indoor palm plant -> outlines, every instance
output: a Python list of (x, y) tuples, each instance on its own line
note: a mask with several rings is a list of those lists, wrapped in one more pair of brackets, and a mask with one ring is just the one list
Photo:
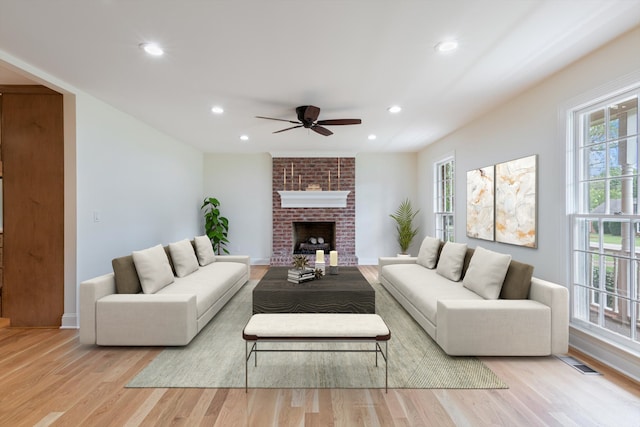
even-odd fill
[(212, 243), (214, 251), (216, 254), (220, 255), (221, 251), (228, 254), (229, 252), (224, 246), (229, 242), (227, 238), (229, 227), (227, 218), (222, 216), (218, 207), (220, 203), (216, 198), (208, 197), (210, 198), (205, 198), (201, 210), (205, 209), (204, 215), (205, 223), (205, 231)]
[(396, 222), (396, 229), (398, 234), (397, 238), (401, 251), (401, 255), (406, 255), (413, 239), (418, 234), (418, 227), (413, 228), (413, 221), (420, 209), (414, 211), (411, 202), (408, 198), (402, 201), (395, 213), (390, 215)]

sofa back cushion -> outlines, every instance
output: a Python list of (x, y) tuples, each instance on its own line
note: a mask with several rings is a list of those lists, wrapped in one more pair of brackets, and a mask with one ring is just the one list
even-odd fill
[(452, 281), (459, 281), (461, 277), (464, 263), (465, 255), (467, 251), (467, 245), (462, 243), (446, 242), (440, 255), (436, 269), (436, 273)]
[(132, 255), (116, 258), (112, 260), (112, 265), (115, 278), (116, 292), (122, 294), (136, 294), (142, 292), (141, 284), (134, 264)]
[(528, 298), (534, 267), (531, 265), (512, 260), (509, 266), (500, 294), (500, 299), (526, 299)]
[(156, 292), (174, 281), (174, 275), (167, 256), (164, 249), (160, 244), (155, 246), (141, 251), (134, 251), (132, 254), (135, 267), (139, 277), (142, 289), (145, 294), (151, 294)]
[(186, 239), (177, 242), (169, 244), (169, 249), (175, 270), (176, 277), (184, 277), (198, 270), (198, 261), (192, 245), (190, 241)]
[(442, 242), (438, 239), (430, 236), (426, 236), (422, 242), (416, 262), (421, 265), (429, 269), (432, 269), (436, 267), (440, 252)]
[(463, 286), (486, 299), (498, 299), (511, 259), (511, 255), (494, 252), (477, 246), (474, 253), (463, 281)]
[(200, 266), (204, 266), (209, 264), (215, 261), (215, 255), (211, 241), (208, 236), (204, 235), (202, 236), (196, 236), (194, 239), (194, 243), (197, 256), (198, 260)]

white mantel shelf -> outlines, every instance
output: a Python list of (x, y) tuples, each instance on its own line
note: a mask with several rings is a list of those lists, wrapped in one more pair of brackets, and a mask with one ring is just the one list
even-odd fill
[(347, 197), (350, 191), (278, 191), (281, 198), (281, 208), (319, 208), (323, 207), (334, 208), (345, 208), (347, 204)]

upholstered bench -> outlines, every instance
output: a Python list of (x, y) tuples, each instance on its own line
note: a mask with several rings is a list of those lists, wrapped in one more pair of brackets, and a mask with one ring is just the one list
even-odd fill
[[(338, 352), (376, 352), (376, 366), (378, 366), (378, 352), (385, 361), (385, 391), (387, 391), (388, 373), (388, 351), (387, 344), (391, 334), (389, 329), (381, 317), (376, 314), (326, 313), (274, 313), (272, 314), (256, 314), (251, 317), (243, 331), (243, 338), (245, 342), (245, 391), (248, 391), (248, 362), (253, 353), (255, 366), (257, 366), (257, 352), (295, 352), (315, 351)], [(352, 341), (356, 342), (369, 341), (375, 343), (375, 349), (371, 350), (354, 349), (338, 350), (266, 349), (258, 349), (258, 341), (320, 342), (333, 341)], [(380, 342), (386, 343), (383, 352)]]

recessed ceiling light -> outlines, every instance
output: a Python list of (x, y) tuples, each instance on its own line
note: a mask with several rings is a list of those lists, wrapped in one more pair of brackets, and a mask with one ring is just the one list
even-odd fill
[(249, 136), (248, 135), (244, 135), (244, 134), (240, 136), (240, 139), (243, 141), (247, 141), (249, 140)]
[(390, 106), (387, 110), (391, 113), (398, 113), (403, 109), (400, 106), (396, 105), (392, 106)]
[(457, 49), (458, 47), (458, 42), (455, 40), (449, 40), (447, 41), (443, 41), (436, 44), (435, 49), (440, 52), (450, 52)]
[(222, 114), (224, 111), (225, 110), (221, 107), (219, 106), (215, 106), (211, 108), (212, 113), (217, 114)]
[(138, 46), (142, 49), (147, 53), (153, 56), (162, 56), (164, 53), (164, 51), (158, 44), (154, 43), (142, 43)]
[(368, 137), (369, 140), (374, 140), (378, 137), (374, 134), (370, 134)]

